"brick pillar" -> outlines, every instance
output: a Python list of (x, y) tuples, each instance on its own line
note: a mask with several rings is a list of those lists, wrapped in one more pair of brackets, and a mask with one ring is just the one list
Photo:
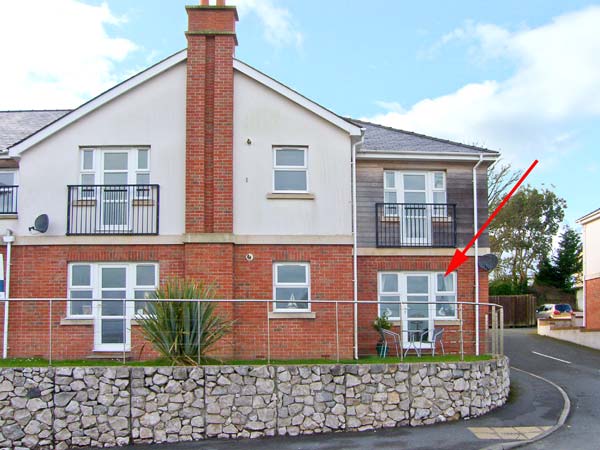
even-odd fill
[[(236, 44), (235, 25), (238, 18), (235, 7), (225, 5), (225, 0), (218, 0), (216, 6), (210, 6), (208, 0), (203, 0), (201, 5), (186, 7), (188, 18), (188, 30), (186, 34), (188, 46), (186, 101), (186, 233), (233, 233), (233, 57)], [(229, 299), (233, 297), (234, 272), (233, 267), (233, 243), (185, 243), (185, 277), (215, 284), (217, 298)], [(213, 350), (214, 354), (225, 358), (233, 356), (233, 333), (220, 341)], [(221, 304), (217, 311), (226, 318), (233, 318), (233, 308), (231, 304)]]
[(186, 233), (231, 233), (233, 226), (233, 192), (232, 183), (233, 161), (233, 57), (236, 44), (235, 25), (238, 18), (235, 7), (225, 6), (224, 1), (219, 1), (216, 6), (210, 6), (204, 0), (202, 5), (186, 7), (189, 22), (186, 34), (188, 45), (186, 109)]

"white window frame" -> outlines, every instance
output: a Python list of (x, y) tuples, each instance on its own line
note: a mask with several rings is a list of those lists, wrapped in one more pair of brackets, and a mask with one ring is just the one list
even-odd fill
[[(150, 146), (137, 146), (135, 147), (80, 147), (80, 183), (83, 184), (83, 175), (94, 175), (94, 180), (96, 185), (104, 185), (104, 175), (105, 171), (104, 166), (104, 154), (109, 153), (128, 153), (127, 184), (132, 185), (137, 185), (137, 174), (147, 174), (151, 177), (151, 158), (152, 152)], [(92, 169), (84, 169), (84, 151), (93, 151), (93, 165)], [(138, 155), (139, 151), (148, 151), (147, 168), (140, 168), (138, 164), (139, 162)], [(113, 172), (125, 172), (121, 170)], [(149, 184), (152, 182), (150, 178)]]
[[(275, 146), (273, 149), (273, 160), (272, 185), (273, 193), (309, 193), (309, 181), (308, 158), (308, 147), (302, 146)], [(275, 184), (275, 175), (276, 171), (304, 172), (306, 179), (306, 190), (286, 190), (276, 189)], [(304, 157), (304, 162), (303, 166), (295, 166), (277, 165), (277, 160), (276, 155), (279, 150), (299, 150), (303, 151)]]
[[(275, 262), (273, 265), (273, 312), (311, 312), (311, 278), (310, 263), (306, 262)], [(308, 288), (308, 301), (307, 308), (278, 308), (277, 305), (278, 301), (276, 299), (276, 290), (278, 287), (287, 288)], [(301, 266), (305, 267), (306, 277), (306, 283), (291, 283), (279, 282), (277, 278), (278, 276), (278, 272), (277, 268), (281, 266), (287, 266)]]
[[(19, 181), (18, 177), (19, 173), (18, 170), (14, 169), (0, 169), (0, 173), (9, 173), (13, 174), (13, 184), (10, 186), (14, 186), (18, 187), (19, 185)], [(14, 189), (12, 189), (12, 206), (11, 206), (13, 211), (17, 211), (16, 210), (18, 206), (17, 202), (18, 194), (19, 193), (15, 193)], [(8, 214), (9, 213), (2, 212), (0, 210), (0, 215), (4, 214)], [(3, 189), (0, 185), (0, 191)], [(11, 210), (10, 214), (12, 214)]]
[[(438, 295), (449, 296), (453, 295), (455, 299), (455, 304), (458, 297), (457, 292), (457, 278), (455, 273), (448, 275), (453, 277), (453, 291), (441, 291), (437, 289), (437, 274), (444, 275), (444, 272), (422, 272), (400, 271), (382, 271), (378, 273), (377, 299), (378, 307), (378, 315), (383, 314), (382, 308), (382, 304), (391, 303), (393, 302), (382, 300), (382, 297), (397, 296), (401, 302), (407, 302), (407, 276), (428, 276), (428, 300), (429, 304), (434, 306), (432, 318), (435, 320), (449, 320), (457, 318), (457, 310), (458, 306), (455, 306), (454, 315), (437, 316), (437, 303), (436, 299)], [(398, 278), (398, 292), (382, 292), (383, 275), (396, 275)], [(400, 316), (391, 316), (387, 319), (394, 320), (401, 320)], [(407, 319), (405, 316), (401, 319)]]
[[(159, 263), (150, 261), (140, 261), (135, 263), (125, 262), (73, 262), (68, 264), (67, 305), (67, 313), (66, 317), (72, 319), (90, 319), (94, 317), (96, 308), (92, 306), (92, 313), (88, 315), (77, 315), (71, 314), (71, 291), (84, 290), (92, 290), (92, 304), (100, 301), (102, 288), (100, 284), (101, 272), (102, 268), (111, 267), (126, 267), (126, 300), (131, 300), (127, 302), (127, 317), (140, 316), (135, 313), (135, 290), (149, 290), (156, 289), (159, 285), (160, 275), (159, 270), (160, 268)], [(155, 269), (155, 286), (136, 286), (136, 267), (139, 265), (152, 265)], [(87, 287), (77, 286), (72, 286), (72, 266), (90, 266), (90, 280), (91, 286)], [(72, 299), (76, 301), (81, 299)]]
[[(79, 318), (89, 319), (93, 318), (93, 313), (94, 309), (93, 307), (94, 299), (97, 298), (94, 286), (98, 284), (95, 278), (96, 272), (90, 263), (84, 263), (77, 262), (68, 264), (68, 279), (67, 298), (69, 299), (67, 302), (67, 318), (81, 319)], [(86, 266), (90, 267), (90, 285), (86, 286), (73, 286), (72, 271), (75, 266)], [(71, 314), (71, 299), (74, 301), (89, 301), (91, 306), (90, 310), (90, 314)], [(72, 299), (71, 296), (72, 291), (92, 291), (92, 299)]]
[[(447, 181), (446, 172), (441, 170), (429, 171), (417, 171), (395, 170), (384, 170), (383, 176), (384, 192), (396, 192), (396, 203), (406, 203), (405, 198), (404, 180), (403, 175), (425, 175), (426, 179), (425, 187), (426, 195), (426, 203), (434, 203), (434, 192), (444, 192), (444, 203), (447, 203)], [(443, 178), (443, 188), (435, 188), (435, 174), (442, 174)], [(394, 173), (394, 187), (388, 187), (386, 176), (389, 173)]]

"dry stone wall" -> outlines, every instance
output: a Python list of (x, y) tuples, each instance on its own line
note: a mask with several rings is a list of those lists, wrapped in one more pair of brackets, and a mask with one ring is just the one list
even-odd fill
[(424, 425), (479, 416), (505, 403), (509, 390), (508, 358), (469, 363), (383, 364), (361, 365), (156, 367), (52, 368), (0, 369), (0, 448), (41, 449), (64, 449), (90, 446), (109, 447), (137, 443), (181, 442), (209, 438), (253, 438), (266, 436), (312, 434), (349, 430), (360, 431), (388, 427)]

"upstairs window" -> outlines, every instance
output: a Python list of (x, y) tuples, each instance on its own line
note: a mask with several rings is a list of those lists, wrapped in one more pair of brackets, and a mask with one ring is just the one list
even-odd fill
[[(150, 184), (150, 153), (149, 148), (108, 147), (99, 149), (89, 148), (83, 148), (81, 151), (81, 185), (146, 185)], [(141, 188), (138, 191), (138, 196), (142, 196), (149, 190)]]
[(0, 173), (0, 214), (16, 214), (17, 212), (17, 171), (2, 170)]
[(273, 192), (308, 192), (307, 149), (302, 147), (276, 147), (274, 150)]

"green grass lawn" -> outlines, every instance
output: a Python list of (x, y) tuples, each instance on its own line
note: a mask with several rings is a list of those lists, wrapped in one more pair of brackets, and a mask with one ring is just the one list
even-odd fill
[[(94, 360), (82, 359), (78, 360), (52, 360), (52, 367), (76, 367), (133, 366), (171, 366), (170, 362), (165, 359), (158, 359), (142, 361), (128, 361), (124, 363), (119, 360), (100, 361)], [(0, 367), (45, 367), (49, 366), (49, 361), (42, 358), (10, 358), (8, 359), (0, 359)], [(404, 358), (403, 362), (408, 363), (453, 362), (461, 362), (460, 355), (431, 356), (427, 355), (420, 357), (410, 355)], [(338, 362), (342, 364), (378, 364), (399, 363), (401, 359), (394, 357), (381, 358), (376, 356), (361, 357), (357, 360), (351, 359), (344, 359)], [(329, 359), (292, 359), (288, 360), (271, 360), (270, 365), (306, 365), (329, 364), (337, 364), (337, 360)], [(234, 360), (230, 361), (211, 361), (205, 365), (217, 365), (221, 364), (238, 365), (267, 365), (267, 360)], [(488, 360), (492, 359), (492, 355), (465, 355), (463, 360), (467, 362)]]

